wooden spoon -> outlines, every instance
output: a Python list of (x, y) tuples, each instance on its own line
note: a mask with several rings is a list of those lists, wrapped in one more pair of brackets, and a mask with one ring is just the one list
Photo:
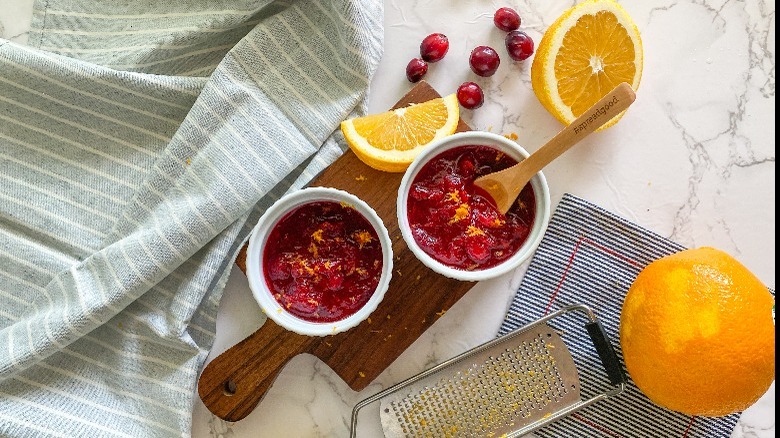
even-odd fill
[(536, 173), (566, 151), (610, 120), (619, 113), (627, 109), (635, 101), (635, 93), (629, 84), (623, 82), (616, 87), (587, 110), (579, 117), (538, 150), (517, 164), (506, 169), (479, 177), (474, 181), (475, 185), (481, 188), (491, 195), (501, 213), (505, 215), (523, 188)]

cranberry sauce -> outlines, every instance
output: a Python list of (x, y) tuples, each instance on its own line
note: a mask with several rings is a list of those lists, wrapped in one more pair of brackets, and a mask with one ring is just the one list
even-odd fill
[(535, 198), (531, 184), (525, 186), (517, 200), (505, 216), (497, 211), (492, 200), (487, 193), (473, 185), (473, 181), (479, 176), (507, 168), (516, 163), (514, 159), (491, 147), (476, 145), (467, 145), (448, 150), (435, 157), (423, 166), (411, 186), (407, 203), (408, 218), (414, 239), (423, 251), (444, 265), (461, 270), (481, 270), (496, 266), (514, 254), (527, 239), (535, 217)]
[(382, 248), (377, 233), (367, 219), (349, 205), (331, 201), (318, 201), (302, 205), (289, 213), (278, 222), (269, 235), (263, 254), (263, 265), (266, 281), (276, 300), (291, 314), (310, 322), (331, 322), (343, 319), (355, 313), (368, 301), (378, 285), (381, 275), (383, 260)]

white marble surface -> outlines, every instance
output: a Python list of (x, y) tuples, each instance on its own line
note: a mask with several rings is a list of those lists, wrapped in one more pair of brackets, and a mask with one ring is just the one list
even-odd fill
[[(581, 196), (686, 246), (715, 246), (736, 256), (773, 289), (775, 280), (775, 1), (662, 0), (651, 2), (622, 2), (641, 30), (646, 64), (637, 102), (618, 125), (583, 142), (545, 170), (555, 204), (566, 191)], [(499, 6), (513, 6), (521, 12), (523, 28), (538, 42), (544, 30), (572, 1), (531, 1), (385, 0), (385, 53), (369, 92), (371, 112), (384, 111), (411, 87), (403, 75), (406, 62), (417, 54), (420, 39), (432, 32), (443, 32), (451, 39), (450, 51), (443, 61), (432, 65), (425, 79), (443, 94), (452, 92), (464, 80), (475, 80), (485, 88), (486, 104), (476, 111), (464, 110), (463, 118), (475, 128), (501, 133), (517, 133), (519, 142), (532, 152), (562, 127), (539, 104), (530, 88), (530, 61), (514, 63), (504, 56), (498, 72), (492, 78), (478, 78), (468, 70), (468, 52), (477, 45), (488, 44), (503, 54), (502, 33), (492, 26), (492, 13)], [(346, 437), (350, 411), (358, 400), (495, 336), (525, 267), (515, 272), (477, 285), (365, 390), (355, 394), (333, 372), (312, 356), (299, 356), (286, 367), (257, 409), (242, 421), (230, 424), (213, 417), (195, 396), (192, 435), (197, 438), (220, 437)], [(214, 357), (259, 327), (263, 321), (241, 272), (234, 268), (220, 308)], [(775, 437), (774, 383), (767, 394), (743, 414), (732, 437)], [(0, 0), (0, 36), (25, 43), (32, 9), (32, 0)], [(382, 437), (377, 410), (368, 407), (361, 416), (359, 437)]]

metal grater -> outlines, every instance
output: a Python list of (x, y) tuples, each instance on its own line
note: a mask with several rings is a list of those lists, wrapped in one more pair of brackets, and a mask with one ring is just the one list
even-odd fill
[[(623, 392), (626, 378), (621, 365), (600, 324), (591, 310), (584, 305), (573, 305), (562, 309), (526, 326), (479, 346), (362, 401), (353, 409), (351, 437), (355, 438), (358, 412), (362, 407), (380, 400), (380, 418), (386, 437), (432, 438), (447, 437), (516, 437), (530, 432), (595, 402)], [(548, 321), (569, 312), (583, 312), (589, 320), (585, 325), (614, 387), (585, 401), (581, 400), (578, 372), (573, 359), (562, 338), (547, 325)]]
[(544, 418), (553, 412), (580, 400), (578, 373), (573, 360), (560, 337), (546, 325), (538, 325), (506, 342), (492, 346), (450, 367), (446, 373), (439, 373), (426, 377), (401, 391), (390, 395), (381, 401), (380, 417), (387, 437), (440, 437), (444, 436), (483, 437), (491, 433), (500, 436)]

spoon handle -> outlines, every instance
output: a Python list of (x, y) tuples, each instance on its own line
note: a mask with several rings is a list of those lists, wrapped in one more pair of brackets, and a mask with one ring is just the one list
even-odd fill
[(580, 141), (612, 119), (621, 112), (627, 109), (635, 100), (635, 93), (628, 83), (622, 82), (598, 101), (570, 124), (565, 127), (553, 138), (523, 162), (527, 162), (524, 166), (529, 179), (540, 170)]
[(554, 137), (535, 152), (517, 164), (506, 169), (477, 178), (474, 183), (488, 192), (493, 198), (499, 211), (505, 214), (514, 202), (522, 189), (534, 175), (556, 158), (630, 106), (636, 98), (635, 93), (629, 84), (623, 82), (613, 89), (570, 124), (565, 127)]

